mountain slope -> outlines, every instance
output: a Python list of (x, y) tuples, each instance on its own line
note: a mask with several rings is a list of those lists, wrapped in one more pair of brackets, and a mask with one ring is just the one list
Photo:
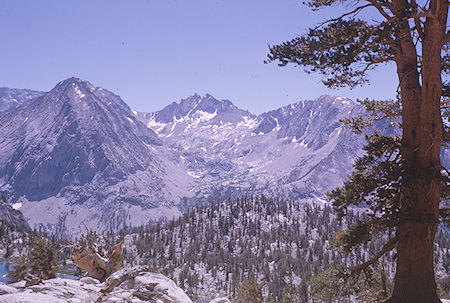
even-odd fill
[[(1, 133), (0, 148), (3, 152), (0, 156), (0, 188), (8, 193), (12, 201), (24, 202), (22, 210), (32, 223), (44, 223), (48, 228), (64, 232), (80, 226), (78, 215), (85, 220), (85, 224), (97, 230), (116, 229), (133, 219), (143, 224), (148, 222), (149, 216), (143, 214), (141, 219), (137, 216), (131, 216), (130, 212), (140, 213), (142, 209), (153, 210), (158, 207), (165, 207), (169, 213), (179, 212), (175, 209), (169, 211), (180, 197), (190, 194), (180, 189), (175, 188), (174, 180), (166, 180), (167, 174), (173, 174), (171, 170), (182, 176), (184, 171), (165, 160), (160, 141), (157, 135), (137, 120), (127, 105), (118, 97), (107, 91), (75, 78), (71, 78), (57, 84), (55, 88), (32, 103), (0, 116)], [(186, 176), (184, 182), (189, 182), (190, 176)], [(49, 207), (52, 211), (43, 211)]]

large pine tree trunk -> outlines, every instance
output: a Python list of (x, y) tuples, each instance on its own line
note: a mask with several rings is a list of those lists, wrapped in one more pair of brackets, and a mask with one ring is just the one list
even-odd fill
[[(433, 245), (439, 218), (440, 184), (439, 174), (440, 168), (440, 148), (442, 137), (442, 122), (440, 112), (440, 104), (442, 84), (441, 77), (440, 55), (445, 29), (445, 24), (447, 16), (447, 1), (436, 0), (431, 4), (432, 12), (439, 18), (427, 18), (423, 33), (423, 44), (421, 74), (421, 84), (417, 70), (417, 54), (410, 35), (409, 25), (405, 23), (398, 31), (399, 55), (396, 61), (401, 90), (403, 127), (402, 148), (404, 171), (402, 182), (400, 202), (400, 220), (397, 232), (398, 239), (397, 256), (397, 267), (394, 288), (390, 303), (429, 303), (440, 302), (436, 290), (433, 259)], [(400, 8), (403, 1), (396, 1)]]
[(436, 286), (434, 274), (433, 255), (433, 242), (435, 229), (426, 224), (419, 224), (408, 223), (400, 225), (398, 230), (399, 242), (397, 250), (398, 254), (397, 267), (394, 290), (391, 299), (387, 302), (394, 303), (431, 303), (440, 302), (436, 292)]

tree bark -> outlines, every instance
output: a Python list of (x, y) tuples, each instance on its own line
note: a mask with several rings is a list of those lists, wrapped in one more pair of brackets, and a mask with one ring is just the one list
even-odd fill
[[(416, 48), (413, 43), (409, 26), (406, 21), (401, 25), (396, 34), (398, 45), (396, 62), (400, 84), (402, 103), (402, 120), (403, 124), (402, 153), (404, 172), (402, 179), (399, 224), (397, 231), (398, 242), (397, 253), (397, 268), (392, 296), (387, 302), (392, 303), (429, 303), (440, 302), (436, 290), (433, 257), (433, 245), (439, 218), (440, 184), (439, 174), (440, 168), (440, 148), (442, 137), (442, 122), (440, 112), (441, 89), (442, 89), (440, 54), (445, 33), (448, 5), (446, 0), (435, 0), (430, 3), (431, 13), (436, 17), (428, 17), (425, 23), (422, 47), (421, 82), (419, 78)], [(393, 5), (399, 11), (404, 11), (405, 1), (393, 1)]]

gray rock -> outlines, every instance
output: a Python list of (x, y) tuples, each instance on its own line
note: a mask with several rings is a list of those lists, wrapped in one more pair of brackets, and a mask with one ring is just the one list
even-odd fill
[(104, 294), (96, 300), (99, 302), (116, 302), (113, 300), (123, 300), (132, 298), (140, 300), (144, 302), (184, 303), (192, 303), (188, 296), (171, 280), (160, 274), (151, 273), (143, 271), (145, 267), (135, 267), (133, 268), (123, 269), (110, 276), (105, 282), (101, 290)]
[(80, 280), (80, 282), (87, 284), (99, 284), (100, 282), (100, 281), (91, 277), (82, 277)]
[(13, 225), (10, 227), (14, 227), (20, 229), (25, 230), (29, 229), (29, 226), (23, 215), (20, 211), (15, 209), (9, 204), (8, 203), (6, 198), (1, 192), (0, 195), (0, 220), (2, 220), (8, 222), (8, 224)]
[(0, 285), (0, 295), (10, 294), (14, 294), (18, 292), (18, 290), (16, 288), (9, 286), (1, 284)]
[[(174, 282), (162, 275), (142, 271), (143, 267), (139, 267), (118, 272), (112, 280), (122, 281), (113, 287), (109, 284), (111, 287), (108, 292), (100, 292), (102, 284), (92, 284), (81, 281), (66, 279), (58, 279), (44, 280), (41, 284), (23, 288), (19, 288), (12, 286), (0, 285), (0, 303), (51, 302), (77, 302), (81, 303), (104, 302), (120, 302), (181, 303), (193, 303), (182, 290), (176, 286)], [(96, 282), (92, 280), (89, 282)]]
[[(166, 213), (171, 217), (177, 213), (169, 210), (175, 208), (180, 190), (176, 188), (177, 184), (166, 181), (168, 168), (173, 174), (189, 176), (174, 164), (165, 164), (164, 152), (160, 150), (162, 142), (154, 132), (138, 120), (130, 108), (117, 96), (106, 90), (94, 87), (89, 83), (75, 78), (71, 78), (57, 84), (55, 88), (34, 101), (0, 115), (0, 190), (4, 190), (11, 203), (23, 202), (22, 210), (33, 226), (40, 224), (50, 232), (62, 235), (80, 233), (80, 219), (82, 215), (89, 228), (100, 230), (119, 230), (124, 224), (131, 225), (135, 221), (139, 224), (147, 224), (152, 217), (149, 213), (141, 210), (162, 207), (169, 209)], [(139, 220), (129, 217), (130, 207), (135, 207), (134, 213), (139, 213), (143, 218)]]

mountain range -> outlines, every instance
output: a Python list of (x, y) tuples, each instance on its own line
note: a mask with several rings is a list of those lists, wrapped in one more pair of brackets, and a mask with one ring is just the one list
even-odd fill
[(237, 107), (228, 100), (218, 100), (208, 94), (204, 96), (195, 95), (169, 105), (159, 111), (149, 113), (135, 112), (117, 95), (76, 78), (70, 78), (59, 83), (48, 93), (0, 88), (0, 191), (23, 212), (31, 227), (40, 226), (48, 231), (61, 235), (74, 235), (88, 228), (99, 231), (117, 230), (124, 225), (142, 225), (163, 217), (170, 218), (179, 216), (185, 208), (214, 199), (224, 199), (234, 196), (264, 194), (296, 200), (310, 200), (323, 201), (325, 191), (340, 185), (351, 170), (354, 159), (361, 155), (365, 137), (353, 134), (338, 121), (343, 118), (364, 113), (363, 106), (343, 97), (322, 96), (314, 101), (300, 101), (260, 115), (255, 115)]
[(362, 107), (347, 99), (340, 97), (323, 96), (314, 101), (301, 101), (257, 116), (236, 107), (228, 100), (218, 101), (210, 95), (203, 96), (194, 95), (177, 103), (173, 103), (160, 111), (152, 113), (138, 113), (137, 117), (160, 136), (166, 146), (172, 153), (172, 161), (186, 166), (188, 174), (194, 177), (195, 198), (211, 196), (225, 198), (231, 195), (240, 195), (252, 193), (263, 193), (295, 199), (313, 197), (323, 197), (324, 192), (339, 185), (351, 169), (353, 161), (360, 152), (364, 138), (356, 136), (342, 126), (338, 120), (346, 117), (363, 113)]

